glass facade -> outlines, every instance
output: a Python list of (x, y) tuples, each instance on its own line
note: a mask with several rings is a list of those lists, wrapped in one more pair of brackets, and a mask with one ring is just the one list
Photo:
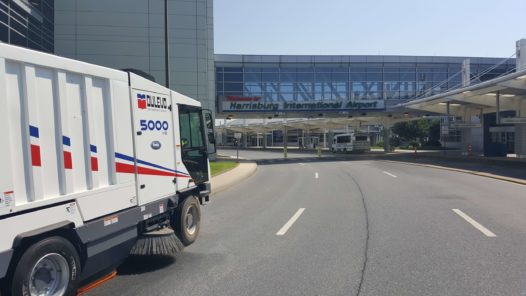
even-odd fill
[(54, 53), (54, 0), (0, 0), (0, 41), (37, 50)]
[[(438, 93), (461, 86), (461, 65), (465, 58), (441, 57), (339, 56), (262, 56), (216, 55), (216, 95), (219, 101), (228, 96), (259, 97), (262, 102), (311, 102), (345, 100), (358, 102), (383, 100), (386, 106), (397, 104), (403, 101)], [(486, 58), (471, 58), (471, 77), (480, 80), (487, 80), (503, 74), (514, 69), (516, 63), (513, 59), (505, 62), (489, 72), (485, 73), (489, 68), (502, 61), (502, 59)], [(306, 58), (310, 62), (289, 62)], [(323, 60), (339, 60), (336, 62), (316, 61)], [(351, 60), (363, 60), (354, 62)]]

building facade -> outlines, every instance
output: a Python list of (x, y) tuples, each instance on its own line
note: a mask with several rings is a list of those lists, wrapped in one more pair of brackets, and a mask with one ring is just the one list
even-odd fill
[(0, 41), (11, 44), (42, 51), (54, 53), (54, 0), (0, 0)]
[[(427, 57), (405, 56), (279, 56), (233, 55), (217, 54), (215, 60), (217, 106), (221, 116), (254, 117), (259, 113), (269, 117), (275, 115), (300, 117), (341, 116), (348, 114), (367, 112), (384, 112), (391, 107), (409, 100), (442, 92), (462, 86), (462, 64), (466, 57)], [(515, 59), (504, 60), (499, 58), (470, 58), (470, 78), (475, 82), (491, 79), (511, 71), (515, 68)]]
[[(88, 1), (74, 0), (55, 0), (55, 7), (56, 54), (117, 69), (137, 69), (154, 77), (157, 82), (164, 85), (166, 80), (165, 73), (164, 0), (92, 0)], [(202, 102), (204, 108), (215, 110), (214, 101), (215, 95), (213, 33), (213, 0), (168, 0), (168, 15), (170, 82), (170, 88)]]

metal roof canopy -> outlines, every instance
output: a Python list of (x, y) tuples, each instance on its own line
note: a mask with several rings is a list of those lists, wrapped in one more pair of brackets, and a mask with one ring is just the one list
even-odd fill
[(230, 130), (240, 132), (266, 132), (274, 130), (281, 130), (285, 127), (288, 129), (303, 129), (312, 131), (326, 129), (338, 129), (349, 125), (358, 127), (363, 124), (365, 125), (380, 124), (384, 125), (387, 123), (392, 124), (396, 122), (406, 121), (421, 118), (425, 115), (421, 112), (414, 112), (409, 113), (406, 108), (397, 108), (396, 112), (392, 112), (378, 113), (373, 116), (368, 114), (364, 115), (326, 118), (283, 118), (261, 119), (247, 119), (244, 121), (241, 119), (236, 119), (224, 124), (216, 125), (216, 129), (221, 130)]
[[(443, 93), (407, 102), (398, 106), (444, 114), (448, 114), (448, 102), (451, 115), (461, 116), (468, 110), (477, 110), (482, 113), (493, 113), (499, 111), (514, 110), (519, 111), (516, 117), (526, 117), (526, 69), (508, 74), (497, 78), (473, 85), (467, 86)], [(521, 106), (524, 111), (520, 114)]]

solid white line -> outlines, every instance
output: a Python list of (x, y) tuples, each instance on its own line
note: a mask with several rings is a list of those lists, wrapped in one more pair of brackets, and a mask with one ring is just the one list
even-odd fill
[(397, 178), (397, 176), (386, 171), (383, 171), (383, 173), (390, 176), (394, 178)]
[(460, 210), (458, 209), (452, 209), (454, 212), (464, 219), (469, 223), (488, 237), (496, 237), (496, 235), (488, 229), (486, 228), (476, 221)]
[(317, 171), (315, 174), (315, 178), (318, 179), (319, 177), (319, 175)]
[(305, 209), (306, 208), (300, 208), (289, 220), (276, 234), (277, 236), (281, 236), (285, 234), (288, 230), (295, 222), (301, 215)]

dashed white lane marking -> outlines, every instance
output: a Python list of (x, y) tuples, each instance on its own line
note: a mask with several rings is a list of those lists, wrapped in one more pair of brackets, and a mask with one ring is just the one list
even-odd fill
[(488, 229), (486, 228), (476, 221), (460, 210), (458, 209), (452, 209), (452, 211), (453, 211), (469, 223), (474, 227), (480, 231), (485, 235), (488, 237), (496, 237), (496, 235)]
[(299, 163), (299, 165), (304, 165), (302, 166), (306, 165), (303, 163)]
[(287, 222), (276, 234), (278, 236), (283, 236), (296, 221), (301, 215), (305, 209), (306, 208), (300, 208)]
[(318, 179), (319, 177), (319, 175), (317, 171), (315, 174), (315, 178)]
[(383, 173), (390, 176), (394, 178), (397, 178), (397, 176), (386, 171), (383, 171)]

